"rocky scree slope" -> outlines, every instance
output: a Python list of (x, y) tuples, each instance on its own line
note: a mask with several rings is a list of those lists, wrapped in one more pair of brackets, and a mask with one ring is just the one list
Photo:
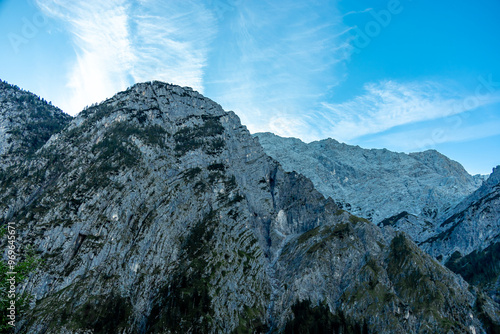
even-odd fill
[(0, 223), (16, 223), (20, 250), (32, 244), (45, 263), (18, 288), (33, 295), (31, 308), (18, 324), (18, 333), (266, 333), (312, 330), (348, 333), (454, 333), (486, 333), (499, 323), (498, 310), (492, 301), (424, 253), (404, 235), (383, 230), (369, 222), (343, 211), (330, 199), (325, 199), (303, 175), (285, 172), (277, 162), (268, 156), (235, 115), (190, 89), (157, 82), (139, 84), (96, 106), (83, 111), (60, 133), (47, 141), (43, 147), (9, 170), (11, 177), (0, 182)]
[(44, 144), (51, 136), (64, 128), (71, 121), (71, 116), (64, 113), (58, 108), (51, 105), (37, 96), (31, 93), (22, 90), (17, 87), (0, 80), (0, 170), (5, 169), (18, 161), (25, 156), (32, 154)]
[[(352, 213), (367, 218), (378, 224), (385, 219), (404, 212), (421, 217), (431, 223), (440, 215), (457, 204), (481, 185), (482, 177), (469, 175), (460, 164), (433, 150), (408, 154), (392, 152), (385, 149), (366, 149), (337, 142), (333, 139), (327, 139), (307, 144), (296, 138), (283, 138), (270, 133), (255, 133), (267, 154), (279, 161), (285, 170), (298, 172), (308, 177), (322, 194), (333, 199), (342, 207)], [(418, 230), (425, 233), (425, 226)]]

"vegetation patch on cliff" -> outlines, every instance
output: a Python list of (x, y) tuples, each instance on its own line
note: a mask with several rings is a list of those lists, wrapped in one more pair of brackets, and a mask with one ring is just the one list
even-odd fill
[(210, 272), (207, 259), (210, 254), (214, 228), (217, 223), (215, 212), (211, 210), (204, 218), (196, 223), (184, 241), (182, 247), (182, 255), (179, 268), (173, 276), (171, 283), (160, 291), (158, 299), (154, 301), (154, 306), (148, 319), (148, 332), (160, 332), (160, 330), (168, 329), (173, 333), (185, 333), (189, 332), (202, 333), (208, 333), (211, 327), (213, 314), (209, 292), (210, 286)]
[(358, 334), (368, 334), (368, 327), (366, 323), (361, 324), (345, 317), (342, 311), (340, 311), (336, 314), (331, 313), (325, 302), (315, 306), (308, 300), (298, 301), (292, 306), (293, 318), (288, 321), (284, 327), (283, 333), (311, 333)]

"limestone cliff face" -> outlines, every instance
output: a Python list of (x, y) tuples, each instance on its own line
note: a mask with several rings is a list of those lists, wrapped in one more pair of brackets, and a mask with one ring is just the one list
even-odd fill
[(500, 166), (495, 168), (490, 176), (479, 189), (465, 199), (449, 212), (449, 217), (443, 220), (439, 226), (438, 234), (422, 242), (420, 246), (430, 254), (439, 259), (454, 271), (459, 273), (471, 283), (485, 288), (493, 298), (500, 302), (500, 186)]
[[(483, 178), (470, 176), (460, 164), (433, 150), (408, 154), (392, 152), (385, 149), (366, 149), (341, 143), (331, 139), (327, 139), (307, 144), (295, 138), (283, 138), (270, 133), (258, 133), (256, 135), (267, 154), (279, 161), (287, 171), (296, 171), (311, 179), (317, 189), (324, 195), (333, 199), (348, 211), (371, 220), (375, 223), (404, 212), (421, 217), (431, 223), (438, 217), (457, 204), (481, 185)], [(415, 236), (427, 230), (425, 225), (418, 225)]]
[(226, 112), (214, 102), (189, 89), (158, 82), (138, 84), (95, 107), (83, 111), (65, 128), (34, 153), (9, 168), (9, 177), (0, 181), (0, 223), (16, 222), (21, 250), (32, 245), (45, 263), (19, 288), (33, 295), (31, 308), (19, 324), (18, 333), (264, 333), (285, 332), (298, 324), (294, 320), (308, 315), (310, 326), (322, 326), (330, 331), (399, 333), (436, 332), (484, 333), (499, 321), (496, 305), (456, 275), (425, 254), (404, 235), (381, 229), (368, 221), (343, 211), (330, 199), (325, 199), (303, 175), (283, 170), (279, 163), (269, 157), (232, 112)]
[(34, 153), (38, 149), (54, 134), (60, 131), (71, 120), (71, 116), (67, 115), (57, 108), (40, 99), (39, 97), (0, 80), (0, 170), (6, 168), (22, 158)]
[(475, 250), (484, 249), (492, 244), (500, 241), (500, 166), (495, 168), (490, 176), (479, 189), (465, 199), (449, 212), (449, 216), (440, 223), (439, 230), (439, 234), (424, 241), (420, 244), (426, 251), (435, 256), (440, 256), (446, 259), (454, 252), (458, 250), (462, 255), (471, 253)]

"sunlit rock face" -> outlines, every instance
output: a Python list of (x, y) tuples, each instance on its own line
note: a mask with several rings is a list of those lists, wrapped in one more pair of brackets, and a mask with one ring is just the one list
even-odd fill
[(366, 149), (337, 142), (333, 139), (327, 139), (307, 144), (295, 138), (283, 138), (270, 133), (259, 133), (255, 135), (267, 154), (279, 161), (285, 170), (298, 172), (311, 179), (316, 188), (325, 196), (333, 199), (345, 209), (356, 215), (364, 217), (378, 224), (383, 220), (403, 212), (418, 216), (432, 223), (443, 214), (477, 189), (483, 181), (482, 176), (470, 176), (460, 164), (433, 150), (408, 154), (392, 152), (385, 149)]

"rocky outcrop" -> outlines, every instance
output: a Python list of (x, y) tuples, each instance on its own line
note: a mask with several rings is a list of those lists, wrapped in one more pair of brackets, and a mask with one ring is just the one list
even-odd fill
[(412, 240), (418, 244), (436, 235), (437, 233), (435, 224), (423, 217), (411, 214), (405, 211), (391, 217), (385, 219), (379, 223), (379, 226), (384, 227), (389, 227), (394, 230), (404, 232), (411, 237)]
[(23, 162), (10, 168), (11, 178), (0, 181), (0, 223), (13, 222), (17, 226), (19, 249), (26, 250), (30, 244), (44, 261), (42, 267), (28, 278), (20, 289), (34, 296), (31, 307), (19, 323), (18, 333), (256, 333), (283, 332), (301, 325), (298, 320), (305, 317), (312, 321), (301, 323), (330, 331), (402, 333), (433, 332), (484, 333), (499, 321), (495, 304), (453, 273), (425, 254), (403, 234), (381, 229), (368, 221), (341, 210), (331, 199), (323, 197), (303, 175), (283, 170), (279, 163), (268, 156), (235, 115), (190, 89), (158, 82), (140, 84), (80, 113), (66, 128)]
[(32, 154), (44, 144), (52, 135), (57, 133), (70, 122), (71, 117), (32, 93), (27, 92), (0, 80), (0, 170), (5, 169), (28, 155)]

